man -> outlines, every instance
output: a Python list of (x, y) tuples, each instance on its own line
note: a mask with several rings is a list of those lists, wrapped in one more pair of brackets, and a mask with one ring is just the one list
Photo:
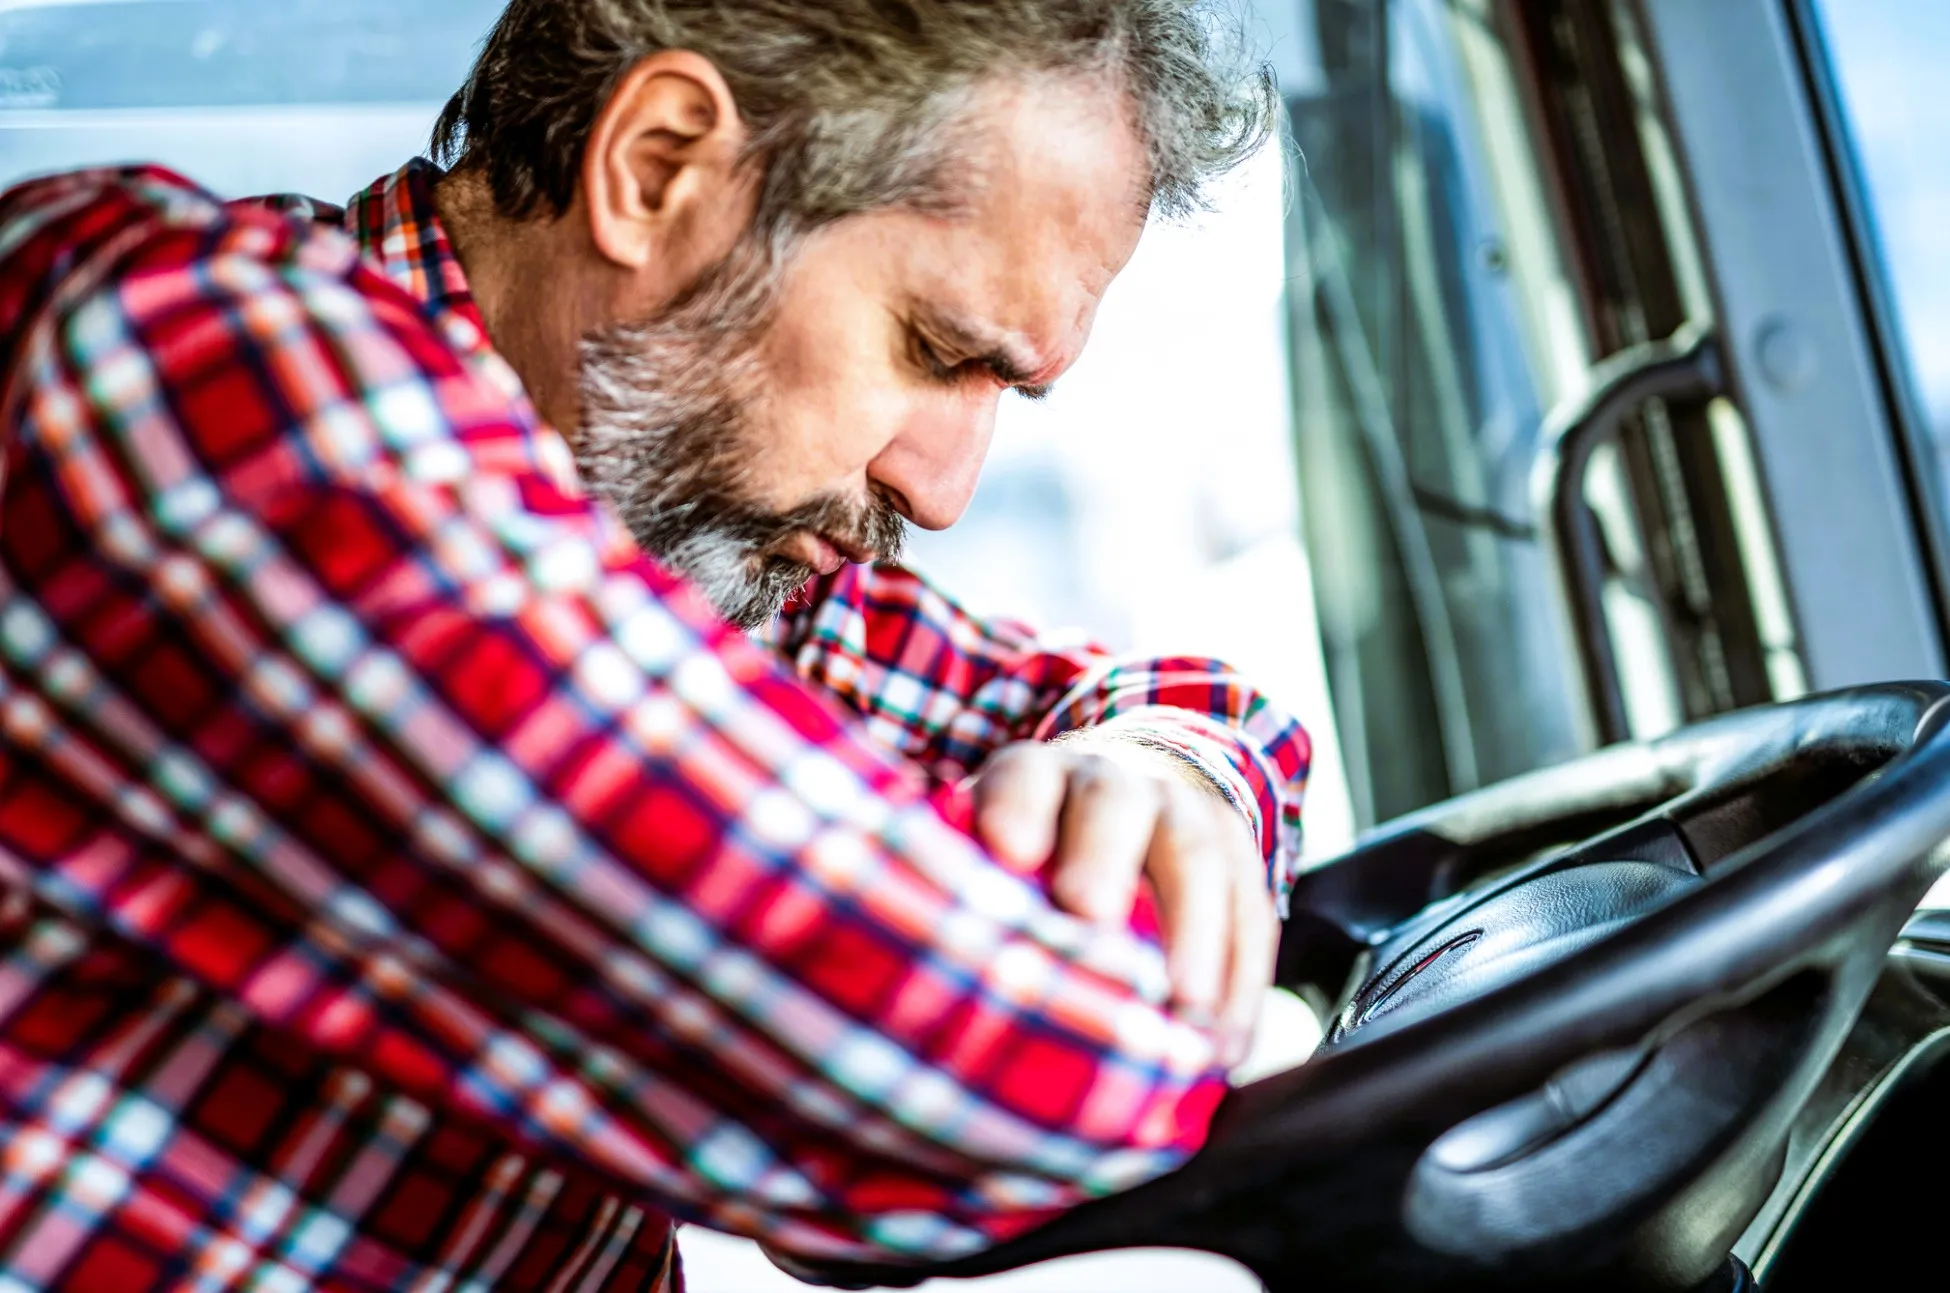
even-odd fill
[(337, 209), (299, 199), (225, 205), (155, 168), (53, 177), (1, 199), (0, 846), (9, 897), (0, 981), (0, 1289), (677, 1287), (671, 1216), (756, 1236), (782, 1255), (899, 1261), (964, 1254), (1170, 1167), (1198, 1146), (1270, 975), (1277, 893), (1294, 866), (1305, 737), (1219, 664), (1050, 649), (1016, 626), (977, 622), (895, 564), (904, 525), (949, 526), (966, 506), (1004, 392), (1039, 393), (1072, 363), (1151, 209), (1177, 210), (1262, 139), (1272, 108), (1262, 79), (1231, 74), (1203, 16), (1185, 0), (513, 0), (439, 127), (436, 150)]

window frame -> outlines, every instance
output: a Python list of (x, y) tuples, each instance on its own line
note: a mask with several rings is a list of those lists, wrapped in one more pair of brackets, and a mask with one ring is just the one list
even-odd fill
[(1881, 303), (1862, 255), (1865, 245), (1834, 144), (1832, 84), (1824, 91), (1811, 54), (1808, 0), (1632, 0), (1660, 83), (1666, 118), (1684, 175), (1733, 394), (1746, 421), (1809, 682), (1817, 691), (1897, 678), (1942, 676), (1946, 668), (1939, 528), (1918, 489), (1913, 433)]

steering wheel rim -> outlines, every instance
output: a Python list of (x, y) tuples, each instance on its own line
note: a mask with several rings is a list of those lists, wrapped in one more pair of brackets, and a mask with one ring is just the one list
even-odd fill
[[(1200, 1248), (1241, 1260), (1272, 1287), (1549, 1287), (1578, 1267), (1631, 1287), (1690, 1288), (1719, 1264), (1744, 1218), (1728, 1214), (1711, 1233), (1676, 1233), (1667, 1200), (1641, 1199), (1612, 1218), (1610, 1241), (1550, 1231), (1521, 1213), (1550, 1175), (1511, 1178), (1508, 1163), (1483, 1166), (1476, 1194), (1446, 1187), (1443, 1166), (1545, 1093), (1561, 1122), (1567, 1073), (1600, 1082), (1592, 1115), (1614, 1116), (1624, 1092), (1666, 1068), (1667, 1086), (1732, 1081), (1752, 1086), (1706, 1098), (1740, 1106), (1740, 1126), (1714, 1130), (1660, 1180), (1677, 1190), (1736, 1172), (1750, 1195), (1800, 1103), (1854, 1020), (1903, 924), (1950, 858), (1950, 683), (1910, 683), (1861, 688), (1723, 717), (1650, 742), (1617, 747), (1477, 793), (1398, 822), (1302, 880), (1282, 948), (1279, 982), (1286, 987), (1373, 960), (1382, 973), (1478, 907), (1548, 876), (1626, 855), (1660, 854), (1676, 836), (1701, 876), (1595, 942), (1471, 997), (1367, 1024), (1345, 1017), (1312, 1063), (1234, 1090), (1221, 1107), (1205, 1149), (1171, 1176), (1077, 1210), (1013, 1242), (960, 1261), (929, 1267), (824, 1267), (813, 1274), (851, 1288), (987, 1274), (1082, 1251), (1158, 1245)], [(1458, 894), (1472, 877), (1577, 829), (1627, 819), (1613, 830), (1530, 863), (1484, 889)]]

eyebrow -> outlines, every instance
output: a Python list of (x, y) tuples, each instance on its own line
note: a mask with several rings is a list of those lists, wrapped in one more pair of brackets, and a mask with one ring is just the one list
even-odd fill
[(925, 310), (921, 312), (921, 323), (939, 342), (973, 362), (989, 368), (998, 379), (1032, 401), (1044, 400), (1053, 391), (1054, 382), (1033, 382), (1034, 373), (1042, 366), (1032, 352), (1013, 345), (983, 326), (955, 316)]

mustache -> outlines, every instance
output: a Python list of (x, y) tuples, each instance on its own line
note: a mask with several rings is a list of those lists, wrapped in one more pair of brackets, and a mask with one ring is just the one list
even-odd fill
[(886, 498), (876, 495), (864, 503), (835, 497), (822, 498), (801, 506), (776, 518), (780, 539), (796, 531), (810, 531), (824, 536), (844, 550), (870, 553), (877, 561), (898, 562), (906, 546), (908, 533), (906, 520)]
[(825, 495), (780, 513), (756, 508), (731, 494), (712, 491), (689, 499), (684, 506), (694, 520), (717, 534), (757, 554), (772, 549), (800, 531), (821, 535), (845, 551), (870, 553), (879, 561), (898, 562), (907, 545), (908, 522), (888, 498), (876, 492), (864, 501), (837, 495)]

